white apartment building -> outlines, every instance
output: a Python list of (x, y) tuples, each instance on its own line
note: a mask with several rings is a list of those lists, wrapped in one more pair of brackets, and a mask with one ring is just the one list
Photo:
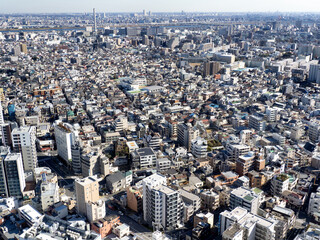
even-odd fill
[(182, 206), (179, 192), (172, 189), (166, 186), (166, 178), (159, 174), (154, 174), (144, 179), (143, 180), (143, 204), (144, 220), (152, 227), (157, 230), (161, 230), (174, 229), (181, 221), (182, 216), (181, 215)]
[(161, 159), (157, 159), (156, 162), (156, 166), (158, 171), (165, 171), (171, 168), (172, 163), (171, 162), (168, 158), (159, 158)]
[(102, 200), (101, 200), (94, 202), (90, 202), (86, 203), (87, 213), (87, 215), (86, 215), (89, 222), (91, 222), (91, 223), (97, 220), (105, 217), (106, 215), (106, 205), (104, 201)]
[(240, 143), (243, 144), (249, 144), (252, 136), (252, 131), (250, 130), (241, 130), (240, 133)]
[(278, 110), (275, 108), (267, 108), (266, 110), (267, 120), (270, 122), (275, 122), (277, 119), (277, 114)]
[(271, 191), (274, 196), (282, 196), (282, 194), (284, 191), (289, 189), (289, 176), (285, 174), (278, 174), (280, 175), (275, 175), (271, 181)]
[(22, 127), (13, 129), (12, 134), (12, 142), (14, 151), (19, 152), (22, 154), (23, 163), (25, 172), (26, 171), (33, 171), (38, 165), (37, 153), (36, 148), (36, 128), (33, 126), (24, 126), (26, 127)]
[(277, 220), (270, 219), (266, 219), (248, 212), (245, 208), (238, 207), (231, 211), (225, 211), (220, 214), (219, 221), (218, 226), (219, 224), (219, 231), (223, 238), (223, 239), (234, 240), (242, 239), (251, 240), (275, 240), (275, 232), (276, 234), (275, 228)]
[(128, 129), (128, 121), (127, 117), (121, 116), (122, 117), (118, 117), (115, 122), (114, 127), (115, 125), (115, 130), (116, 132), (120, 132), (120, 131)]
[(191, 151), (193, 155), (197, 158), (203, 158), (207, 156), (207, 150), (208, 146), (207, 144), (207, 140), (204, 139), (200, 137), (197, 137), (197, 138), (191, 141)]
[(250, 146), (246, 145), (238, 144), (227, 144), (226, 149), (227, 152), (229, 156), (229, 158), (235, 160), (239, 158), (239, 156), (247, 154), (250, 150)]
[(64, 123), (60, 121), (56, 121), (54, 124), (54, 130), (56, 143), (57, 147), (58, 155), (62, 158), (67, 162), (72, 160), (72, 145), (76, 144), (76, 142), (78, 135), (77, 131), (73, 128), (73, 126), (67, 123)]

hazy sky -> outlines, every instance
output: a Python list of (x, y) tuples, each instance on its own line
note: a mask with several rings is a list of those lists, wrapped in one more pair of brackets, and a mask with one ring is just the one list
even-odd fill
[(140, 12), (144, 9), (148, 11), (157, 12), (179, 12), (183, 10), (186, 12), (214, 12), (218, 11), (231, 12), (241, 11), (262, 12), (274, 11), (289, 12), (308, 12), (320, 12), (320, 0), (0, 0), (0, 13), (45, 13), (78, 12), (91, 12), (93, 7), (95, 7), (97, 12)]

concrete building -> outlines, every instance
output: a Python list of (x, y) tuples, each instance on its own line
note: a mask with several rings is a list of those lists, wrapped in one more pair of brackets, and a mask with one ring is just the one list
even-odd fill
[(97, 147), (90, 147), (83, 149), (80, 159), (81, 159), (81, 170), (82, 174), (84, 177), (97, 175), (98, 174), (102, 174), (101, 168), (105, 167), (104, 166), (103, 159), (104, 159), (104, 155), (101, 148)]
[(92, 177), (88, 177), (81, 179), (76, 179), (75, 182), (76, 199), (77, 203), (77, 212), (85, 216), (87, 215), (87, 208), (86, 204), (90, 202), (97, 202), (99, 199), (99, 184), (98, 180), (96, 176)]
[(130, 233), (130, 226), (124, 223), (113, 227), (113, 232), (116, 236), (120, 238), (120, 239), (126, 237), (124, 236), (128, 236)]
[(143, 211), (143, 204), (142, 191), (138, 188), (135, 186), (131, 186), (133, 187), (127, 187), (126, 191), (127, 193), (127, 207), (133, 211), (139, 213)]
[[(270, 219), (266, 219), (248, 212), (245, 208), (238, 207), (230, 211), (225, 211), (220, 213), (218, 225), (219, 229), (219, 233), (223, 236), (223, 239), (242, 239), (271, 240), (275, 240), (275, 228), (277, 221)], [(238, 229), (232, 230), (234, 224), (238, 224)]]
[(257, 131), (264, 131), (266, 126), (266, 122), (265, 121), (262, 117), (254, 115), (251, 115), (249, 118), (249, 128), (255, 129)]
[(60, 201), (59, 188), (58, 183), (46, 182), (42, 182), (40, 188), (41, 194), (40, 199), (41, 197), (41, 203), (42, 211), (47, 211), (49, 207)]
[(167, 158), (161, 158), (156, 160), (156, 164), (157, 170), (161, 172), (161, 171), (165, 171), (171, 168), (172, 162)]
[(81, 149), (79, 145), (80, 144), (75, 144), (71, 146), (71, 152), (72, 164), (72, 168), (75, 174), (80, 174), (82, 173), (81, 156)]
[(192, 140), (191, 143), (191, 151), (193, 155), (197, 158), (202, 158), (207, 156), (207, 151), (208, 145), (206, 140), (201, 138), (202, 137), (197, 137), (197, 138)]
[(213, 191), (207, 190), (200, 192), (201, 203), (201, 207), (204, 209), (208, 209), (213, 210), (217, 209), (220, 205), (220, 198), (219, 194)]
[(308, 214), (312, 216), (317, 222), (320, 222), (320, 187), (318, 187), (317, 192), (314, 192), (310, 194), (310, 198), (308, 208)]
[(0, 128), (1, 134), (2, 145), (7, 146), (11, 146), (12, 144), (12, 134), (11, 136), (12, 131), (11, 124), (9, 123), (2, 123), (4, 124), (0, 124)]
[(190, 123), (186, 124), (184, 123), (178, 125), (178, 129), (177, 133), (178, 137), (178, 143), (182, 146), (186, 147), (189, 152), (191, 149), (191, 144), (192, 140), (196, 139), (199, 135), (199, 130), (194, 128)]
[(183, 221), (185, 222), (189, 221), (192, 216), (200, 209), (201, 205), (201, 201), (200, 197), (194, 194), (189, 192), (182, 189), (179, 189), (178, 191), (181, 197), (183, 204)]
[(0, 197), (4, 198), (9, 197), (8, 195), (7, 184), (6, 177), (6, 173), (5, 169), (4, 160), (6, 157), (10, 152), (10, 147), (0, 146)]
[(0, 101), (0, 125), (3, 124), (4, 124), (3, 110), (1, 100)]
[(239, 157), (236, 161), (236, 172), (241, 176), (245, 175), (250, 171), (254, 169), (254, 160), (255, 156), (254, 152), (248, 152), (247, 154), (239, 156)]
[(95, 202), (87, 202), (86, 205), (86, 216), (89, 222), (91, 223), (99, 219), (101, 219), (105, 217), (106, 215), (106, 206), (105, 201), (101, 200), (99, 200)]
[(134, 168), (149, 168), (156, 167), (156, 156), (154, 152), (151, 148), (140, 148), (131, 153), (132, 160), (132, 164)]
[(126, 187), (130, 185), (132, 180), (132, 173), (131, 171), (127, 172), (122, 172), (118, 171), (118, 172), (110, 174), (105, 178), (106, 182), (106, 186), (108, 190), (112, 193), (115, 193), (126, 189)]
[(312, 64), (310, 65), (309, 74), (309, 81), (313, 82), (320, 83), (320, 64)]
[(205, 214), (203, 213), (197, 213), (194, 217), (194, 221), (193, 226), (195, 227), (201, 222), (208, 223), (210, 226), (210, 228), (214, 228), (214, 215), (211, 213), (209, 212)]
[(23, 206), (19, 208), (18, 207), (18, 212), (20, 219), (21, 219), (25, 220), (27, 225), (30, 227), (34, 224), (36, 223), (40, 223), (42, 220), (44, 216), (45, 215), (41, 215), (38, 211), (28, 204)]
[(278, 174), (280, 175), (275, 175), (271, 181), (271, 191), (274, 196), (282, 196), (282, 194), (284, 191), (289, 189), (289, 176), (286, 174)]
[(254, 214), (257, 214), (259, 205), (260, 205), (259, 198), (259, 196), (252, 191), (248, 189), (243, 187), (239, 187), (239, 188), (233, 190), (230, 195), (230, 209), (234, 209), (238, 207), (241, 207)]
[(247, 154), (250, 150), (250, 146), (246, 145), (238, 144), (227, 144), (226, 148), (227, 154), (228, 159), (232, 160), (236, 160), (240, 157), (239, 156)]
[(2, 174), (4, 181), (5, 179), (4, 186), (6, 189), (6, 195), (11, 197), (11, 196), (19, 198), (22, 198), (22, 194), (24, 190), (26, 185), (24, 172), (23, 168), (22, 157), (20, 153), (8, 153), (5, 158), (2, 162)]
[(240, 143), (243, 144), (249, 144), (252, 136), (252, 131), (250, 130), (248, 130), (244, 129), (246, 130), (241, 130), (240, 133)]
[(277, 119), (277, 114), (278, 110), (275, 108), (267, 108), (266, 110), (267, 120), (270, 122), (275, 122)]
[(67, 123), (63, 123), (59, 121), (56, 121), (54, 125), (54, 130), (56, 143), (57, 147), (58, 155), (67, 162), (70, 162), (71, 165), (72, 157), (72, 153), (71, 149), (72, 145), (75, 145), (77, 141), (77, 137), (78, 133), (77, 132), (73, 127), (73, 126)]
[(308, 131), (308, 135), (311, 142), (315, 143), (319, 141), (320, 131), (320, 126), (318, 121), (314, 122), (311, 122), (309, 125)]
[(21, 152), (23, 161), (24, 171), (34, 171), (34, 170), (38, 165), (37, 153), (36, 148), (36, 128), (33, 126), (29, 127), (14, 128), (12, 132), (12, 140), (13, 148), (15, 152)]
[(158, 174), (154, 174), (144, 179), (143, 180), (143, 203), (144, 221), (145, 221), (156, 230), (163, 230), (174, 229), (181, 221), (181, 201), (179, 192), (176, 191), (166, 186), (166, 178), (163, 176)]

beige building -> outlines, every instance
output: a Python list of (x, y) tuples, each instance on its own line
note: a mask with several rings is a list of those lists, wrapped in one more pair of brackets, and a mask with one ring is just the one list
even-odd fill
[(80, 214), (87, 215), (87, 209), (86, 204), (90, 202), (97, 202), (99, 199), (99, 185), (98, 180), (96, 176), (91, 176), (93, 177), (87, 177), (83, 179), (76, 179), (75, 182), (76, 197), (77, 205), (77, 212)]

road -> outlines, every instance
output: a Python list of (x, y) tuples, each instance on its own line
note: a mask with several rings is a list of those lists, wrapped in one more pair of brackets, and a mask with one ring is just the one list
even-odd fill
[(38, 163), (40, 167), (49, 167), (52, 171), (52, 172), (57, 174), (58, 177), (59, 187), (72, 187), (73, 185), (74, 180), (76, 177), (72, 175), (71, 171), (61, 162), (59, 160), (57, 157), (58, 156), (44, 156), (38, 155)]
[(120, 215), (119, 212), (120, 211), (114, 211), (106, 207), (106, 214), (109, 215), (114, 214), (120, 216), (120, 218), (121, 223), (124, 223), (130, 226), (130, 229), (133, 234), (136, 235), (139, 240), (151, 240), (152, 238), (152, 232), (147, 228), (143, 226), (131, 218), (125, 215)]

